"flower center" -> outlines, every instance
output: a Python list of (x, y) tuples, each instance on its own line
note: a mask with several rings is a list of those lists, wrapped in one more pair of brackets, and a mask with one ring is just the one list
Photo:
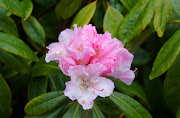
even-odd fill
[[(91, 82), (87, 80), (83, 80), (82, 86), (80, 90), (82, 90), (84, 88), (86, 91), (89, 86), (90, 86), (96, 90), (101, 91), (105, 90), (104, 89), (104, 88), (101, 90), (98, 89), (94, 87), (94, 82)], [(93, 90), (93, 92), (94, 92), (94, 91)]]

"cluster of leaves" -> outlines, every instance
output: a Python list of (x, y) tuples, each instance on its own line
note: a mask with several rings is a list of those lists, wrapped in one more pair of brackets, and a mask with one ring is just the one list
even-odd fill
[[(159, 117), (157, 118), (180, 117), (180, 68), (180, 57), (179, 53), (180, 49), (180, 23), (180, 0), (98, 0), (100, 1), (73, 0), (0, 0), (0, 31), (0, 65), (0, 117), (4, 118), (13, 117), (38, 118), (53, 118), (57, 117), (70, 118), (90, 117), (99, 118), (109, 117), (146, 118)], [(129, 87), (117, 79), (110, 78), (115, 84), (115, 91), (107, 98), (99, 98), (95, 101), (94, 106), (91, 110), (85, 111), (82, 108), (76, 101), (71, 101), (62, 93), (65, 88), (65, 82), (69, 80), (61, 71), (56, 62), (45, 63), (44, 56), (47, 51), (44, 47), (50, 43), (57, 41), (58, 33), (66, 28), (72, 28), (73, 24), (77, 24), (78, 27), (89, 23), (95, 25), (99, 33), (107, 31), (111, 32), (113, 37), (117, 37), (126, 46), (129, 51), (135, 55), (132, 67), (138, 67), (135, 80)]]

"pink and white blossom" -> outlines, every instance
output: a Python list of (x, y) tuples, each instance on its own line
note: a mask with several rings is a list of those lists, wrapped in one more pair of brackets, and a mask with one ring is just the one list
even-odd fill
[(66, 82), (66, 88), (64, 92), (65, 96), (68, 96), (72, 101), (76, 100), (82, 105), (84, 110), (90, 109), (92, 108), (94, 103), (93, 100), (95, 100), (97, 96), (105, 97), (110, 96), (114, 89), (114, 83), (110, 80), (104, 77), (101, 77), (102, 72), (106, 70), (107, 68), (103, 65), (99, 63), (94, 63), (96, 64), (90, 64), (86, 66), (82, 65), (79, 65), (70, 67), (69, 72), (70, 78), (71, 76), (71, 81)]
[(78, 25), (74, 25), (74, 30), (70, 29), (67, 29), (61, 32), (58, 38), (60, 42), (51, 43), (48, 47), (49, 50), (45, 57), (46, 62), (55, 61), (58, 63), (62, 71), (65, 75), (70, 76), (71, 80), (68, 82), (66, 82), (66, 88), (64, 94), (72, 100), (77, 100), (83, 107), (83, 109), (88, 109), (92, 108), (93, 104), (93, 100), (95, 100), (97, 96), (105, 97), (109, 96), (112, 92), (114, 88), (113, 82), (104, 76), (111, 76), (116, 78), (129, 85), (131, 84), (135, 77), (134, 71), (130, 70), (132, 61), (134, 56), (126, 49), (124, 47), (122, 43), (117, 38), (112, 38), (110, 32), (105, 32), (105, 34), (98, 34), (95, 27), (91, 25), (84, 25), (84, 27), (82, 28), (76, 26)]

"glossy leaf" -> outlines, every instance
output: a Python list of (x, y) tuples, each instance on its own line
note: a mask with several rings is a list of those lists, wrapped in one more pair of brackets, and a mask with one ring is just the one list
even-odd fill
[(74, 1), (70, 0), (62, 0), (56, 5), (55, 12), (58, 19), (61, 17), (64, 19), (70, 18), (79, 8), (82, 2), (82, 0), (72, 0)]
[(26, 33), (31, 39), (32, 40), (36, 42), (38, 44), (43, 47), (45, 47), (45, 39), (46, 41), (45, 37), (45, 33), (43, 28), (37, 20), (32, 16), (30, 16), (27, 20), (23, 21), (25, 20), (22, 20), (23, 27)]
[(106, 11), (104, 18), (103, 24), (103, 28), (104, 32), (107, 31), (109, 31), (112, 35), (112, 37), (116, 37), (117, 35), (118, 29), (120, 25), (120, 24), (123, 19), (124, 18), (122, 14), (114, 8), (109, 5)]
[(33, 4), (31, 0), (23, 0), (21, 3), (21, 5), (25, 13), (24, 20), (25, 20), (31, 15), (33, 8)]
[(159, 37), (162, 37), (166, 28), (167, 23), (168, 23), (171, 18), (172, 12), (171, 0), (157, 0), (155, 3), (155, 10), (154, 23), (154, 27)]
[(8, 11), (7, 10), (0, 6), (0, 12), (8, 16), (10, 16), (12, 13)]
[(146, 95), (142, 88), (138, 83), (134, 82), (130, 85), (127, 85), (118, 79), (111, 78), (111, 79), (114, 83), (115, 84), (115, 88), (119, 91), (120, 91), (132, 96), (136, 96), (142, 100), (147, 104), (148, 104), (147, 96)]
[(97, 98), (95, 101), (95, 102), (103, 113), (106, 115), (111, 116), (116, 118), (116, 117), (120, 116), (121, 112), (117, 106), (108, 98)]
[(102, 112), (96, 104), (95, 103), (92, 109), (92, 118), (105, 118), (104, 114)]
[(6, 51), (22, 57), (33, 61), (38, 61), (38, 59), (36, 55), (34, 53), (23, 41), (18, 38), (14, 36), (9, 34), (3, 33), (0, 32), (0, 49), (2, 49)]
[(140, 0), (130, 12), (130, 13), (127, 14), (124, 19), (121, 23), (120, 27), (119, 28), (118, 35), (118, 39), (122, 41), (124, 45), (125, 44), (126, 44), (133, 40), (133, 38), (134, 38), (140, 34), (146, 27), (150, 22), (153, 16), (154, 12), (154, 10), (152, 9), (154, 5), (154, 0), (144, 0), (142, 1)]
[(162, 47), (158, 53), (153, 65), (151, 74), (150, 74), (149, 78), (152, 79), (153, 79), (159, 76), (164, 73), (164, 72), (168, 70), (168, 69), (172, 64), (174, 61), (180, 50), (180, 28), (179, 30), (175, 32), (175, 33)]
[(7, 16), (2, 13), (0, 13), (0, 30), (9, 34), (13, 34), (13, 35), (18, 37), (18, 32), (15, 22), (14, 22), (12, 18), (11, 20), (11, 18)]
[(59, 115), (62, 110), (66, 105), (67, 104), (62, 104), (64, 105), (60, 105), (56, 107), (56, 108), (42, 116), (41, 118), (58, 118)]
[(0, 61), (4, 63), (4, 64), (17, 71), (18, 72), (25, 74), (29, 73), (29, 66), (27, 60), (24, 59), (24, 58), (16, 56), (17, 55), (13, 55), (13, 54), (6, 51), (0, 49)]
[(47, 89), (48, 81), (48, 77), (40, 76), (42, 77), (38, 77), (30, 78), (30, 79), (28, 83), (28, 99), (29, 101), (34, 98), (42, 94), (46, 93)]
[(55, 76), (57, 75), (54, 76), (50, 75), (49, 78), (49, 84), (52, 92), (53, 91), (64, 90), (66, 86), (65, 87), (65, 82), (71, 79), (68, 78), (70, 77), (68, 77), (63, 74), (61, 75)]
[(113, 92), (109, 97), (119, 108), (125, 115), (128, 118), (152, 118), (152, 117), (149, 113), (140, 103), (128, 96), (124, 94), (117, 92)]
[(76, 24), (77, 24), (78, 27), (83, 27), (83, 25), (88, 24), (93, 16), (96, 8), (96, 3), (98, 2), (95, 1), (91, 3), (86, 6), (80, 10), (74, 19), (71, 25), (71, 29), (73, 29), (73, 25)]
[(171, 0), (172, 6), (175, 12), (180, 16), (180, 1), (178, 0)]
[(169, 69), (166, 75), (166, 77), (164, 83), (164, 94), (166, 102), (172, 111), (173, 110), (175, 113), (177, 110), (180, 105), (180, 80), (179, 82), (180, 76), (180, 68), (179, 70), (180, 64), (180, 54), (178, 54), (178, 57), (177, 55), (176, 59), (173, 64)]
[(60, 104), (66, 101), (67, 99), (67, 97), (63, 95), (63, 91), (58, 91), (56, 92), (51, 92), (44, 94), (41, 95), (33, 99), (27, 103), (24, 110), (26, 114), (31, 115), (41, 115), (51, 110)]
[(75, 103), (74, 103), (68, 111), (64, 114), (62, 118), (81, 118), (82, 116), (82, 106), (77, 102)]
[(12, 100), (12, 96), (11, 91), (8, 85), (0, 73), (0, 117), (3, 118), (7, 118), (11, 116), (12, 112), (11, 104)]
[(134, 6), (138, 0), (120, 0), (123, 5), (125, 6), (128, 11), (130, 11)]
[(0, 6), (1, 6), (14, 14), (21, 17), (24, 17), (25, 15), (23, 8), (21, 6), (21, 2), (20, 4), (19, 0), (0, 0)]
[(45, 60), (44, 56), (41, 58), (40, 58), (39, 62), (38, 62), (33, 66), (32, 71), (32, 75), (33, 77), (38, 76), (54, 75), (62, 75), (62, 73), (59, 67), (58, 68), (58, 63), (57, 63), (53, 61), (49, 62), (51, 63), (46, 63)]

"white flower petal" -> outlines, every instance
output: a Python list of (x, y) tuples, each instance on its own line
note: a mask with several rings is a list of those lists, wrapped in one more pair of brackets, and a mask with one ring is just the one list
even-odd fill
[(90, 90), (91, 89), (86, 89), (88, 90), (82, 90), (82, 92), (81, 97), (80, 97), (77, 99), (79, 103), (80, 104), (81, 104), (84, 110), (91, 109), (93, 107), (94, 101), (92, 100), (95, 100), (97, 96), (97, 95)]
[(70, 81), (66, 82), (65, 85), (66, 83), (66, 89), (64, 91), (64, 95), (69, 97), (71, 100), (75, 100), (79, 98), (81, 96), (82, 92), (81, 88), (82, 84), (81, 83), (83, 82), (79, 82), (82, 80), (80, 80), (76, 82)]
[(90, 88), (94, 91), (95, 91), (96, 94), (102, 97), (105, 97), (110, 96), (114, 89), (114, 83), (110, 80), (104, 77), (98, 77), (94, 82), (93, 80), (94, 84), (93, 88)]

